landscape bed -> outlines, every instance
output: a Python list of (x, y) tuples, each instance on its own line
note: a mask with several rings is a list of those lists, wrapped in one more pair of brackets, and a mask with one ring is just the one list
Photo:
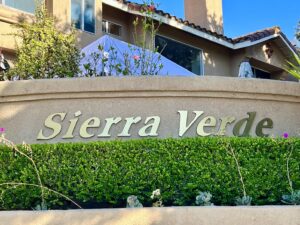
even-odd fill
[[(32, 151), (26, 149), (22, 150), (29, 154), (36, 164), (43, 185), (68, 197), (85, 209), (98, 208), (119, 208), (126, 207), (126, 198), (134, 194), (145, 207), (152, 207), (153, 201), (150, 197), (153, 191), (160, 188), (162, 201), (164, 206), (194, 206), (196, 197), (200, 191), (212, 193), (212, 204), (219, 206), (235, 206), (236, 197), (243, 197), (243, 185), (246, 192), (252, 199), (251, 205), (279, 205), (283, 204), (281, 196), (291, 194), (291, 183), (294, 190), (300, 190), (300, 138), (281, 139), (263, 138), (215, 138), (154, 139), (83, 143), (45, 144), (39, 145), (31, 145)], [(0, 146), (0, 183), (14, 182), (19, 183), (29, 183), (39, 185), (35, 171), (31, 161), (5, 146)], [(31, 210), (42, 203), (40, 187), (32, 186), (16, 185), (12, 186), (6, 185), (0, 187), (1, 195), (0, 210)], [(53, 192), (45, 191), (44, 196), (47, 209), (74, 209), (79, 208), (71, 202)]]

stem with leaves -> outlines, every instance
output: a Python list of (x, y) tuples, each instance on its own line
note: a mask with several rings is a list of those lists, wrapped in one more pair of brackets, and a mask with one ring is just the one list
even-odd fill
[(0, 137), (0, 143), (4, 144), (6, 146), (13, 151), (18, 153), (28, 159), (31, 163), (35, 171), (38, 181), (39, 185), (35, 184), (18, 182), (10, 182), (0, 183), (0, 186), (6, 186), (7, 188), (11, 186), (11, 187), (26, 186), (38, 187), (41, 191), (41, 197), (42, 205), (45, 205), (45, 190), (53, 193), (64, 198), (69, 201), (75, 205), (79, 208), (83, 208), (82, 207), (70, 198), (65, 195), (47, 187), (43, 185), (39, 171), (35, 162), (32, 155), (32, 150), (30, 146), (24, 143), (23, 142), (22, 148), (29, 153), (31, 154), (29, 155), (27, 154), (19, 148), (11, 141), (7, 139), (6, 139), (4, 134), (3, 133)]
[(242, 175), (240, 166), (236, 155), (235, 152), (230, 143), (229, 142), (228, 146), (230, 153), (230, 155), (232, 155), (235, 161), (236, 166), (239, 174), (241, 185), (242, 183), (243, 195), (245, 198), (247, 195), (245, 186), (243, 177)]
[(291, 150), (287, 158), (286, 166), (287, 172), (287, 176), (290, 188), (291, 194), (295, 193), (294, 192), (293, 185), (290, 175), (289, 163), (292, 155), (293, 154), (293, 150), (294, 150), (293, 146), (291, 144)]

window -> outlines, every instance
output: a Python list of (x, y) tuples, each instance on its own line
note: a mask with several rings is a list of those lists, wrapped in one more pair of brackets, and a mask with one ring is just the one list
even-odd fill
[(271, 79), (271, 73), (268, 72), (263, 70), (258, 69), (254, 67), (252, 67), (252, 70), (255, 78), (266, 79)]
[(185, 44), (180, 43), (164, 37), (157, 35), (155, 38), (155, 44), (161, 54), (167, 58), (197, 75), (203, 75), (202, 50), (195, 48)]
[(121, 36), (121, 31), (122, 27), (120, 25), (113, 23), (109, 21), (103, 20), (102, 23), (102, 32), (109, 33), (107, 34), (112, 34), (117, 36)]
[(95, 33), (95, 0), (71, 0), (71, 19), (77, 29), (80, 29), (88, 32)]
[[(36, 0), (0, 0), (0, 4), (1, 3), (7, 6), (33, 14), (35, 11), (36, 4)], [(39, 2), (43, 1), (41, 0), (37, 1)]]

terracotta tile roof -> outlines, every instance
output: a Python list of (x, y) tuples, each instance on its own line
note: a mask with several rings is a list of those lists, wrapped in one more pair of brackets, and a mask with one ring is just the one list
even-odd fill
[(268, 28), (254, 32), (238, 37), (234, 38), (233, 41), (235, 43), (240, 43), (246, 41), (251, 41), (251, 42), (259, 40), (263, 38), (268, 37), (272, 35), (281, 33), (281, 31), (279, 27), (275, 26), (275, 27)]
[[(233, 43), (233, 42), (232, 38), (228, 38), (227, 36), (214, 32), (211, 31), (205, 28), (188, 21), (189, 20), (184, 20), (161, 10), (156, 9), (155, 12), (157, 14), (164, 17), (169, 19), (173, 19), (180, 23), (190, 27), (192, 28), (203, 32), (214, 36), (220, 39), (222, 39), (228, 42)], [(136, 11), (140, 11), (144, 5), (125, 0), (115, 0), (128, 6), (129, 8), (130, 9)]]
[[(251, 33), (238, 37), (234, 38), (230, 38), (224, 35), (214, 32), (211, 31), (205, 28), (188, 21), (189, 20), (184, 20), (161, 10), (155, 9), (155, 13), (161, 16), (165, 17), (169, 19), (173, 19), (180, 23), (190, 27), (197, 30), (208, 34), (233, 44), (241, 43), (246, 41), (250, 41), (252, 42), (271, 36), (275, 34), (280, 34), (285, 40), (290, 47), (296, 52), (298, 52), (296, 48), (281, 31), (280, 27), (277, 26), (265, 29)], [(116, 1), (126, 5), (132, 10), (136, 11), (140, 11), (144, 5), (125, 0), (114, 0)]]
[(275, 34), (280, 34), (281, 36), (294, 51), (295, 52), (297, 52), (297, 50), (296, 46), (292, 44), (283, 32), (282, 33), (280, 27), (276, 26), (270, 28), (268, 28), (251, 33), (239, 37), (233, 38), (233, 44), (241, 43), (246, 41), (250, 41), (253, 42), (271, 36)]

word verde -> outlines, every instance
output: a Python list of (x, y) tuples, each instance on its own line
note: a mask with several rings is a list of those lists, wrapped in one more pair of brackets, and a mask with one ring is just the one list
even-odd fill
[[(178, 136), (182, 137), (191, 129), (192, 125), (197, 124), (196, 132), (200, 136), (204, 137), (213, 135), (222, 136), (226, 135), (227, 126), (234, 123), (233, 132), (233, 136), (250, 136), (250, 133), (254, 125), (254, 121), (256, 117), (256, 112), (248, 112), (247, 117), (240, 120), (235, 123), (236, 118), (231, 116), (220, 118), (219, 123), (215, 117), (209, 116), (202, 118), (204, 111), (193, 111), (192, 118), (191, 120), (188, 119), (189, 113), (188, 111), (178, 111), (179, 117), (179, 121)], [(63, 134), (62, 139), (73, 139), (74, 137), (75, 130), (79, 129), (79, 136), (82, 138), (91, 138), (97, 135), (97, 137), (102, 138), (111, 137), (111, 131), (115, 128), (114, 133), (118, 133), (117, 137), (131, 137), (130, 131), (133, 126), (137, 126), (142, 120), (141, 116), (124, 118), (118, 117), (106, 118), (101, 130), (101, 120), (97, 117), (92, 117), (79, 124), (79, 119), (82, 115), (81, 111), (79, 111), (74, 114), (74, 118), (70, 119), (65, 133)], [(46, 118), (44, 125), (48, 130), (51, 130), (51, 134), (46, 135), (43, 129), (40, 130), (37, 137), (37, 140), (47, 140), (55, 138), (61, 133), (67, 113), (54, 113)], [(146, 118), (143, 123), (137, 134), (141, 137), (155, 137), (159, 136), (159, 128), (161, 124), (161, 118), (158, 116), (152, 116)], [(273, 129), (273, 120), (266, 118), (258, 122), (255, 128), (256, 135), (262, 137), (266, 137), (270, 134), (265, 133), (265, 129)], [(114, 126), (118, 124), (123, 124), (122, 129), (117, 131)], [(91, 132), (91, 128), (98, 128), (98, 133)]]

